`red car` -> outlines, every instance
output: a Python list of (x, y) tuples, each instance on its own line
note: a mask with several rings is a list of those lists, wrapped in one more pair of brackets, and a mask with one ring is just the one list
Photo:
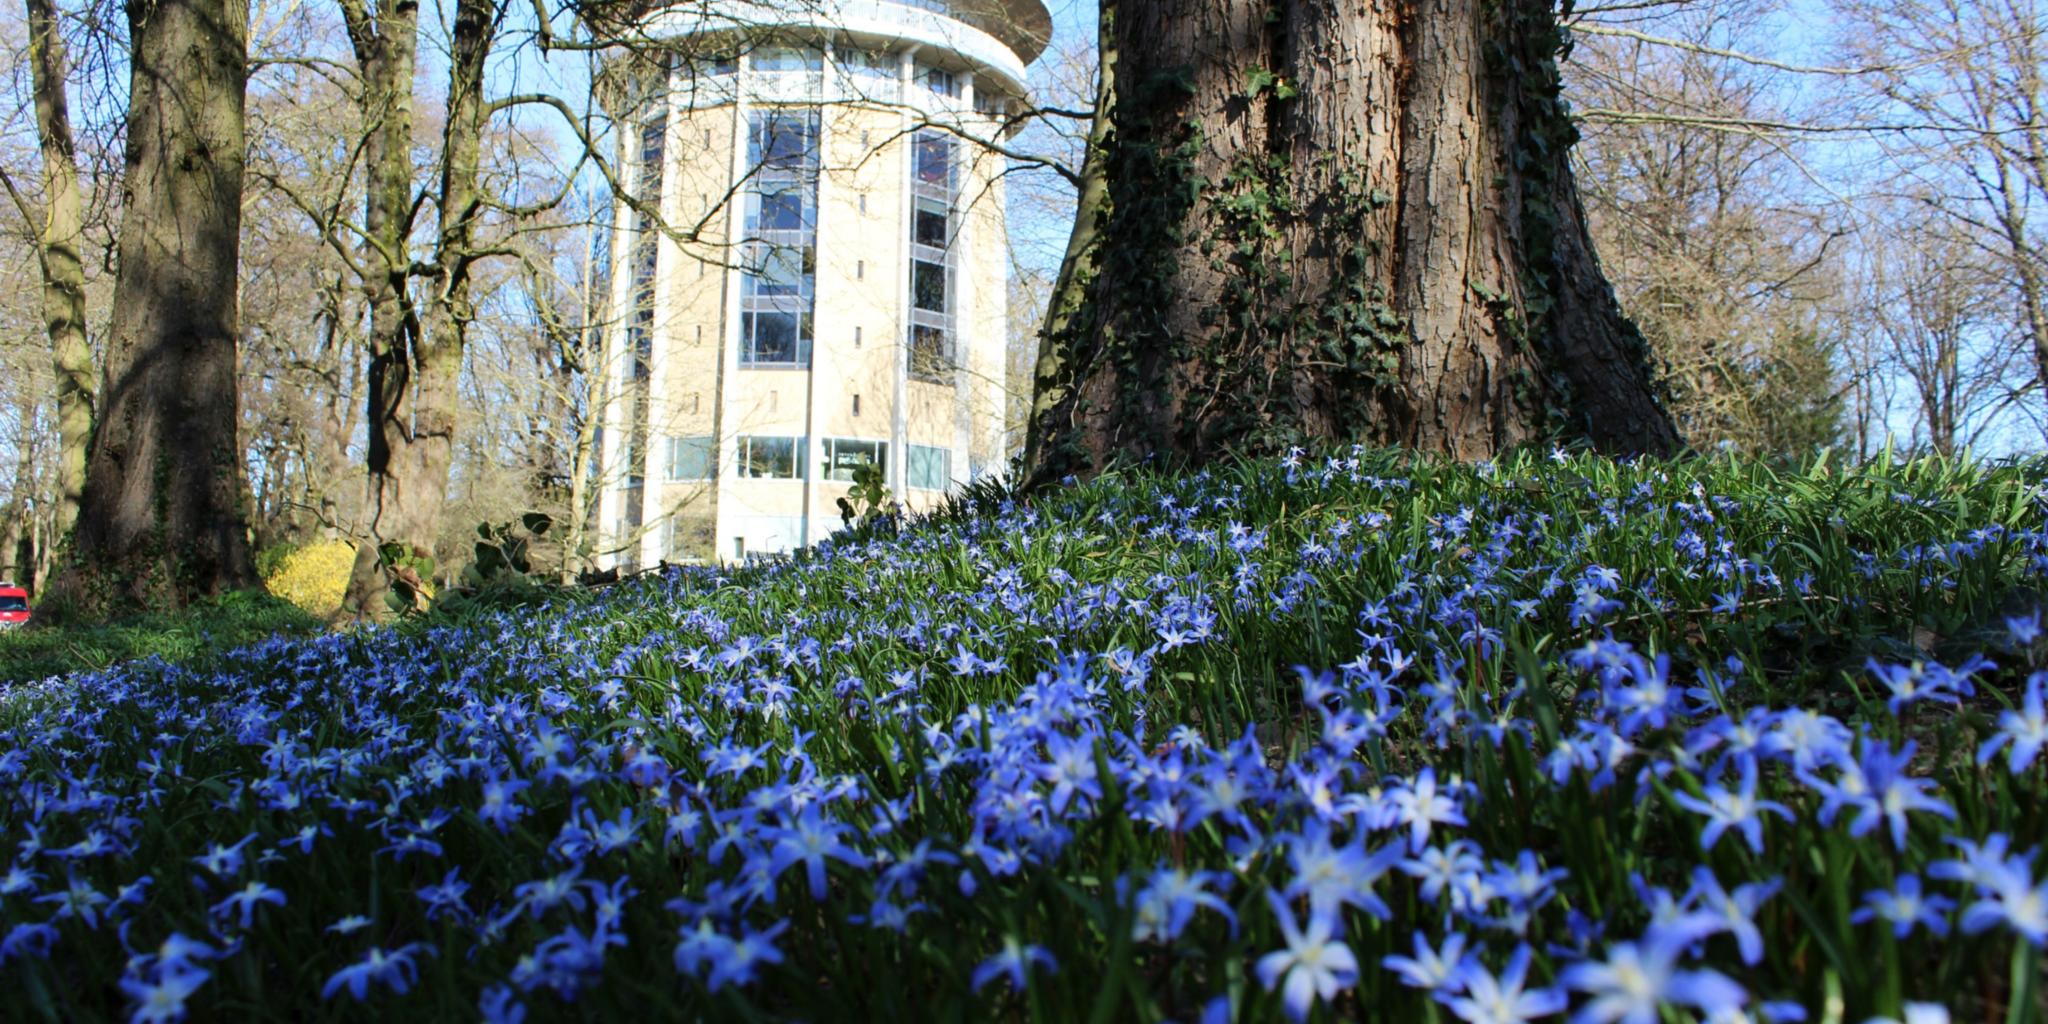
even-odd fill
[(26, 590), (12, 583), (0, 581), (0, 629), (7, 629), (20, 626), (28, 622), (31, 614)]

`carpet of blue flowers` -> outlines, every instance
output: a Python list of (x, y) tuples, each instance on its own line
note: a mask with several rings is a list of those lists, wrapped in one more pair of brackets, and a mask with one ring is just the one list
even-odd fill
[(667, 572), (534, 605), (312, 640), (279, 640), (181, 666), (154, 661), (11, 688), (0, 703), (0, 1016), (28, 1019), (556, 1018), (1238, 1020), (1360, 1016), (1417, 1021), (2042, 1021), (2048, 918), (2048, 726), (2041, 603), (2048, 600), (2048, 502), (2038, 469), (1925, 462), (1780, 471), (1729, 459), (1631, 465), (1562, 454), (1470, 467), (1357, 452), (1167, 478), (1126, 474), (1021, 502), (986, 490), (932, 520), (843, 539), (790, 563)]

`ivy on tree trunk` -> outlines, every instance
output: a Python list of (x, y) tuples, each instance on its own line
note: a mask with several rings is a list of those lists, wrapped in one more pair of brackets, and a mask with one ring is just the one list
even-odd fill
[(1581, 439), (1615, 452), (1669, 451), (1679, 442), (1653, 391), (1646, 347), (1619, 309), (1591, 249), (1567, 158), (1575, 133), (1560, 95), (1556, 59), (1566, 39), (1542, 0), (1430, 0), (1369, 6), (1318, 0), (1117, 0), (1108, 31), (1116, 65), (1111, 125), (1099, 154), (1107, 195), (1075, 230), (1096, 232), (1085, 287), (1066, 319), (1049, 321), (1031, 426), (1027, 479), (1038, 482), (1097, 471), (1117, 458), (1191, 462), (1227, 452), (1275, 452), (1299, 443), (1368, 442), (1481, 458), (1523, 442)]

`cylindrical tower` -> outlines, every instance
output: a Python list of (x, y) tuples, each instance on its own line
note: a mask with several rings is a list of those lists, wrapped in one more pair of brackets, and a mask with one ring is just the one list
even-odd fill
[(861, 465), (878, 465), (892, 498), (916, 510), (1001, 463), (1006, 380), (1006, 238), (1002, 157), (989, 146), (1011, 130), (1025, 96), (1024, 67), (1044, 48), (1051, 24), (1040, 0), (792, 0), (788, 4), (710, 3), (652, 7), (635, 28), (664, 48), (607, 67), (600, 88), (622, 126), (613, 231), (598, 521), (603, 563), (629, 570), (659, 562), (723, 560), (810, 545), (841, 525), (839, 506)]

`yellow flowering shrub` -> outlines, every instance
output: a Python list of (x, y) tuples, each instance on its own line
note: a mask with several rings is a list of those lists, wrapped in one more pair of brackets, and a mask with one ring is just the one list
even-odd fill
[(339, 610), (344, 596), (355, 556), (355, 546), (349, 540), (337, 539), (312, 543), (286, 556), (264, 582), (272, 594), (290, 602), (312, 615), (326, 617)]

